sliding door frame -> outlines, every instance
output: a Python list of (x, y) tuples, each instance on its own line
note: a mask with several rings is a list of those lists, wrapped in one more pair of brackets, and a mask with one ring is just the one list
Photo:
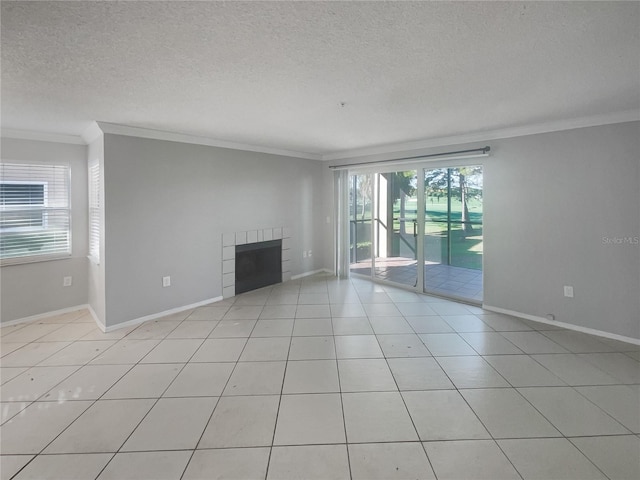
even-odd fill
[[(393, 163), (388, 165), (381, 164), (374, 166), (347, 168), (346, 179), (343, 175), (343, 183), (347, 183), (353, 175), (373, 174), (372, 183), (371, 257), (371, 271), (369, 275), (353, 273), (347, 268), (344, 276), (352, 275), (362, 278), (367, 278), (375, 282), (399, 287), (419, 294), (441, 295), (433, 293), (425, 292), (425, 262), (425, 247), (424, 243), (426, 215), (425, 171), (441, 168), (455, 168), (473, 166), (482, 166), (484, 175), (484, 163), (480, 157), (487, 157), (484, 154), (454, 161), (450, 159), (446, 160), (430, 160), (426, 159), (422, 162)], [(375, 259), (378, 248), (378, 242), (375, 229), (378, 222), (379, 184), (378, 174), (415, 170), (417, 174), (417, 213), (416, 217), (419, 240), (416, 247), (416, 268), (417, 280), (415, 286), (395, 282), (378, 278), (375, 274)], [(342, 235), (336, 239), (337, 247), (337, 258), (349, 257), (348, 247), (349, 243), (349, 223), (348, 206), (346, 210), (346, 216), (344, 207), (338, 211), (338, 223), (343, 224)], [(338, 205), (349, 205), (348, 188), (336, 191), (343, 198), (335, 200)], [(447, 298), (473, 303), (478, 303), (472, 300), (452, 296)], [(347, 248), (346, 254), (341, 255), (340, 250)], [(344, 170), (336, 171), (337, 175), (343, 174)], [(484, 276), (484, 266), (482, 270)]]

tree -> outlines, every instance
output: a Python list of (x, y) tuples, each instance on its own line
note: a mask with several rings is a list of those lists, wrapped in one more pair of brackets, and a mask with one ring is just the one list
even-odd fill
[(357, 175), (358, 183), (358, 192), (361, 197), (361, 219), (364, 220), (365, 218), (365, 209), (367, 201), (371, 202), (372, 190), (372, 175), (369, 174), (365, 175)]
[(440, 198), (447, 195), (447, 169), (433, 169), (428, 171), (425, 177), (425, 192), (427, 196), (437, 197), (439, 202)]
[(401, 172), (396, 172), (389, 174), (385, 174), (388, 180), (391, 180), (392, 196), (392, 204), (399, 199), (400, 201), (400, 233), (406, 233), (405, 221), (406, 201), (407, 196), (411, 197), (415, 194), (416, 188), (416, 175), (415, 171), (405, 171)]
[(482, 168), (477, 166), (473, 167), (458, 167), (460, 196), (462, 206), (461, 219), (462, 227), (464, 234), (473, 232), (473, 226), (470, 222), (470, 219), (468, 205), (468, 200), (470, 196), (469, 181), (471, 177), (482, 173)]
[(469, 223), (469, 214), (467, 201), (468, 191), (466, 176), (470, 173), (468, 167), (458, 168), (459, 176), (459, 181), (460, 195), (462, 207), (461, 218), (462, 229), (465, 235), (473, 231), (473, 226)]
[(473, 226), (470, 222), (468, 203), (471, 198), (475, 198), (480, 199), (482, 194), (481, 188), (472, 188), (472, 183), (482, 176), (482, 166), (472, 166), (447, 169), (445, 168), (429, 170), (425, 178), (425, 189), (428, 195), (436, 195), (439, 199), (440, 195), (447, 195), (447, 191), (450, 190), (452, 196), (459, 196), (462, 208), (461, 215), (461, 223), (463, 235), (473, 232)]

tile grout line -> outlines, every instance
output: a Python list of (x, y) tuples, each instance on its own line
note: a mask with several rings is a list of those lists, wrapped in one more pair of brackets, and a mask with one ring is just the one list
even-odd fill
[[(151, 352), (158, 348), (160, 343), (164, 342), (164, 340), (168, 340), (169, 335), (187, 320), (185, 318), (176, 325), (173, 330), (172, 330), (159, 340), (159, 343), (153, 347), (128, 370), (120, 376), (120, 378), (114, 381), (110, 388), (109, 388), (97, 399), (90, 405), (77, 417), (65, 428), (50, 442), (49, 442), (41, 452), (34, 455), (29, 462), (22, 467), (21, 471), (34, 460), (41, 455), (46, 455), (42, 453), (42, 452), (64, 432), (82, 416), (84, 415), (84, 413), (96, 403), (101, 400), (108, 400), (103, 398), (102, 398), (105, 394), (137, 365), (152, 365), (160, 363), (165, 363), (167, 362), (141, 363), (143, 359), (147, 357)], [(118, 450), (119, 451), (126, 442), (136, 430), (139, 426), (149, 414), (153, 409), (160, 399), (165, 398), (163, 396), (174, 382), (187, 365), (191, 364), (206, 363), (212, 363), (210, 362), (191, 362), (191, 360), (197, 352), (202, 346), (208, 337), (201, 340), (200, 346), (196, 349), (187, 362), (171, 362), (174, 363), (183, 363), (182, 369), (176, 375), (171, 381), (160, 396), (156, 398), (156, 401), (147, 412), (142, 419), (136, 426)], [(334, 351), (337, 359), (335, 359), (338, 377), (338, 381), (340, 393), (342, 410), (343, 420), (343, 425), (345, 429), (345, 439), (347, 450), (347, 457), (349, 464), (349, 469), (351, 469), (350, 463), (350, 459), (348, 449), (348, 445), (350, 444), (346, 438), (346, 421), (344, 413), (344, 404), (342, 400), (342, 395), (343, 395), (339, 373), (338, 363), (339, 361), (337, 354), (337, 348), (335, 340), (337, 335), (335, 333), (335, 329), (334, 329), (332, 312), (330, 312), (330, 316), (332, 332), (331, 338), (333, 339), (334, 343)], [(634, 438), (638, 438), (638, 433), (622, 433), (597, 435), (583, 436), (585, 435), (575, 436), (567, 436), (559, 432), (561, 436), (559, 438), (563, 438), (570, 441), (570, 444), (574, 446), (589, 462), (591, 464), (596, 465), (570, 440), (573, 438), (587, 438), (591, 437), (595, 438), (602, 437), (612, 437), (633, 436)], [(543, 415), (539, 411), (536, 407), (531, 404), (522, 394), (519, 389), (526, 388), (528, 387), (524, 386), (518, 387), (513, 386), (505, 377), (505, 380), (508, 386), (502, 387), (480, 387), (466, 388), (461, 390), (484, 389), (498, 388), (511, 389), (517, 391), (519, 396), (523, 398), (526, 402), (548, 422), (557, 430), (557, 427), (552, 423)], [(239, 357), (235, 362), (232, 370), (223, 388), (223, 392), (230, 379), (233, 374), (233, 372), (239, 363), (252, 363), (250, 362), (241, 362), (240, 358), (247, 347), (250, 338), (257, 325), (257, 323), (260, 319), (258, 318), (254, 324), (248, 337), (243, 337), (245, 338), (245, 342)], [(279, 401), (278, 409), (278, 413), (279, 413), (282, 396), (285, 395), (284, 390), (284, 384), (286, 377), (287, 366), (289, 361), (297, 361), (288, 359), (294, 337), (292, 331), (289, 337), (289, 351), (287, 355), (287, 359), (285, 363), (285, 371), (283, 377)], [(587, 397), (577, 390), (578, 385), (565, 385), (563, 386), (559, 386), (556, 388), (570, 388), (586, 399), (587, 402), (594, 405), (597, 409), (601, 411), (613, 419), (616, 423), (620, 423), (613, 417), (592, 401)], [(384, 352), (380, 343), (380, 339), (378, 334), (374, 331), (373, 333), (376, 337), (377, 342), (379, 347), (382, 351), (383, 357), (388, 367), (391, 372), (393, 378), (396, 385), (397, 390), (400, 394), (404, 403), (404, 398), (400, 389), (399, 389), (396, 377), (394, 376), (389, 364), (389, 359), (394, 357), (388, 357)], [(454, 388), (463, 399), (466, 403), (468, 407), (472, 410), (480, 422), (490, 435), (493, 442), (497, 444), (497, 440), (488, 430), (482, 421), (471, 407), (464, 396), (461, 393), (461, 391), (455, 383), (451, 382)], [(465, 338), (460, 334), (465, 332), (455, 331), (455, 328), (453, 332), (466, 343), (469, 344), (472, 349), (477, 352), (477, 355), (469, 355), (469, 356), (482, 358), (486, 361), (485, 357), (491, 357), (491, 354), (486, 355), (482, 355), (467, 342)], [(90, 361), (79, 366), (79, 368), (74, 371), (68, 376), (60, 381), (57, 385), (63, 382), (71, 376), (72, 376), (80, 370), (85, 367), (91, 365), (90, 362), (98, 357), (93, 357)], [(431, 358), (433, 358), (439, 366), (439, 367), (450, 380), (450, 378), (438, 360), (440, 358), (449, 356), (442, 356), (434, 357), (429, 350), (425, 344), (425, 347), (430, 354)], [(42, 363), (47, 359), (65, 349), (69, 347), (76, 342), (83, 341), (82, 337), (72, 341), (65, 347), (55, 352), (51, 355), (45, 359), (41, 360)], [(516, 354), (524, 357), (525, 355), (535, 361), (539, 364), (546, 370), (555, 376), (556, 375), (546, 367), (538, 362), (533, 356), (534, 354), (522, 353), (524, 354)], [(277, 417), (276, 420), (276, 424), (274, 427), (274, 434), (273, 434), (267, 467), (269, 466), (271, 457), (271, 451), (273, 447), (273, 443), (275, 438), (275, 430), (277, 426)], [(106, 349), (97, 356), (99, 356), (115, 345), (121, 340), (125, 339), (128, 334), (136, 330), (134, 329), (122, 338), (115, 341), (115, 343)], [(37, 402), (40, 403), (45, 403), (49, 400), (41, 400), (42, 395), (32, 402), (28, 404), (26, 408)], [(185, 473), (187, 468), (190, 463), (194, 453), (197, 448), (197, 444), (196, 447), (192, 450), (192, 454), (190, 458), (187, 462), (183, 474)], [(209, 420), (210, 421), (214, 411), (215, 411), (222, 395), (219, 395)], [(424, 342), (421, 337), (417, 333), (415, 328), (411, 325), (410, 325), (414, 334), (418, 336), (419, 340), (424, 344)], [(619, 350), (609, 350), (604, 353), (613, 353), (624, 354), (626, 353)], [(19, 374), (20, 376), (26, 373), (31, 369), (39, 365), (28, 366), (26, 371)], [(363, 443), (398, 443), (396, 442), (354, 442), (354, 444)], [(118, 452), (115, 452), (111, 457), (103, 469), (110, 463)], [(47, 342), (37, 342), (38, 339), (43, 338), (39, 336), (39, 338), (28, 343), (24, 344), (27, 345), (30, 343), (49, 343)], [(510, 330), (501, 330), (492, 328), (492, 330), (498, 333), (502, 333)], [(615, 383), (617, 384), (605, 385), (604, 386), (615, 386), (628, 385), (624, 383)], [(65, 328), (65, 325), (70, 325), (74, 322), (70, 322), (68, 323), (62, 323), (60, 329)], [(409, 416), (416, 431), (417, 432), (413, 418), (409, 412)], [(167, 398), (195, 398), (191, 396), (190, 396), (188, 397), (165, 397)], [(625, 358), (630, 358), (635, 361), (636, 359), (629, 355), (625, 355)], [(298, 286), (298, 298), (300, 298), (300, 293), (302, 289)], [(57, 366), (41, 366), (38, 368), (44, 368), (55, 367)], [(43, 336), (46, 336), (54, 332), (60, 330), (56, 329)], [(42, 394), (44, 395), (50, 391), (56, 388), (56, 386), (51, 387), (53, 388)], [(534, 386), (530, 386), (533, 387), (548, 388), (552, 388), (554, 387)], [(55, 453), (53, 454), (46, 454), (49, 455), (64, 455), (64, 452), (59, 454)], [(579, 354), (572, 351), (567, 354), (576, 355)], [(370, 318), (367, 314), (367, 320), (371, 326)], [(498, 443), (498, 447), (502, 451), (503, 455), (506, 455)], [(424, 450), (424, 443), (430, 441), (425, 441), (419, 440), (423, 445)], [(504, 378), (502, 374), (496, 371), (496, 372), (500, 377)], [(225, 364), (230, 362), (212, 362), (215, 363), (221, 363)], [(491, 370), (496, 370), (491, 364), (488, 365), (493, 369)], [(206, 429), (206, 425), (200, 438), (201, 439), (203, 434)], [(408, 409), (405, 401), (405, 408), (408, 413)], [(398, 306), (393, 300), (392, 302), (397, 308)], [(264, 306), (263, 304), (261, 312), (264, 311), (265, 304)], [(507, 458), (511, 463), (513, 465), (510, 458), (507, 455)], [(537, 333), (541, 333), (544, 335), (541, 331), (535, 330)], [(596, 365), (592, 365), (598, 370), (600, 370)], [(586, 386), (595, 386), (592, 384), (586, 384)], [(309, 293), (316, 293), (313, 289)], [(403, 315), (401, 315), (405, 320), (406, 322), (406, 317)], [(510, 342), (507, 338), (503, 337), (506, 341)], [(256, 362), (262, 363), (263, 361), (257, 360)], [(92, 452), (85, 452), (80, 454), (89, 453), (94, 453)], [(550, 339), (549, 340), (553, 341), (553, 338), (546, 337)], [(530, 437), (524, 437), (524, 439), (530, 439)], [(196, 396), (196, 398), (200, 398), (203, 396)], [(627, 430), (628, 430), (624, 425), (620, 424)], [(534, 437), (537, 438), (547, 438), (545, 437)], [(325, 281), (325, 287), (327, 286), (327, 282)], [(296, 318), (293, 319), (295, 325)], [(211, 334), (215, 328), (215, 326), (210, 333)], [(274, 337), (264, 337), (267, 338), (276, 338)], [(452, 441), (457, 441), (461, 439), (452, 440)], [(430, 463), (431, 459), (427, 456)], [(15, 333), (21, 329), (16, 330), (16, 332), (11, 332)], [(390, 336), (395, 334), (389, 333)], [(427, 357), (418, 357), (421, 358), (429, 358)], [(557, 438), (559, 437), (548, 437), (551, 438)], [(104, 452), (108, 454), (112, 452), (110, 452)], [(153, 450), (156, 451), (163, 451), (161, 450)], [(88, 332), (85, 336), (90, 334)], [(386, 334), (379, 334), (383, 336)], [(623, 381), (616, 378), (616, 380)], [(201, 443), (199, 439), (198, 444)], [(591, 362), (587, 362), (591, 365)], [(244, 396), (243, 394), (238, 396)], [(253, 394), (248, 396), (254, 396)], [(11, 419), (7, 419), (8, 422)], [(504, 438), (499, 440), (505, 440)], [(94, 341), (92, 340), (86, 340), (89, 341)], [(368, 357), (362, 357), (365, 358), (370, 358)], [(68, 400), (71, 401), (76, 401), (74, 400)], [(167, 450), (170, 451), (175, 451), (173, 450)], [(600, 470), (597, 466), (595, 467)], [(301, 282), (301, 287), (303, 284)], [(355, 293), (358, 295), (360, 293)], [(301, 361), (304, 359), (300, 359)], [(190, 449), (186, 449), (187, 451)], [(268, 469), (267, 474), (268, 476)], [(297, 311), (297, 305), (296, 308)], [(426, 449), (425, 452), (426, 455)]]
[[(416, 434), (417, 440), (424, 453), (428, 463), (434, 476), (437, 480), (437, 474), (431, 459), (427, 452), (413, 417), (406, 403), (406, 401), (398, 384), (398, 382), (389, 363), (389, 357), (386, 356), (378, 339), (376, 334), (376, 339), (383, 354), (383, 357), (396, 386), (399, 395)], [(425, 344), (424, 345), (427, 352), (431, 353)], [(408, 323), (411, 329), (415, 331), (409, 322)], [(413, 357), (416, 358), (429, 358), (427, 357)], [(422, 340), (418, 337), (423, 344)], [(370, 323), (370, 318), (368, 317)], [(406, 322), (406, 318), (404, 317)], [(373, 325), (371, 325), (372, 329)]]
[[(452, 384), (457, 393), (477, 419), (491, 438), (491, 440), (500, 450), (511, 465), (516, 473), (522, 478), (524, 478), (510, 459), (502, 449), (495, 439), (491, 432), (480, 418), (476, 412), (471, 406), (461, 392), (457, 385), (438, 361), (436, 357), (433, 357), (436, 362)], [(426, 447), (416, 427), (412, 416), (406, 404), (402, 391), (400, 391), (400, 395), (404, 403), (408, 413), (416, 430), (417, 435), (423, 449), (436, 478), (437, 478), (437, 473), (436, 473), (430, 458), (427, 452)], [(456, 332), (461, 340), (468, 344), (463, 337), (457, 332)], [(509, 384), (509, 383), (505, 378), (504, 380)], [(429, 351), (427, 346), (424, 347)], [(469, 345), (474, 351), (473, 347)], [(497, 373), (502, 377), (497, 371)]]
[[(10, 418), (6, 420), (3, 424), (7, 422), (18, 415), (27, 408), (36, 403), (45, 395), (67, 380), (83, 368), (90, 365), (93, 360), (104, 353), (103, 351), (100, 354), (93, 357), (85, 364), (78, 366), (78, 368), (62, 379), (48, 390), (44, 392), (23, 409), (18, 412)], [(99, 398), (93, 400), (89, 399), (92, 403), (84, 410), (65, 428), (48, 443), (45, 446), (40, 452), (36, 453), (30, 463), (39, 455), (68, 428), (100, 399)], [(34, 366), (30, 367), (24, 372), (20, 376), (29, 372), (32, 368), (36, 368), (41, 363), (69, 346), (79, 340), (78, 338), (70, 343), (67, 347), (64, 347), (43, 360)], [(113, 383), (112, 386), (116, 383), (133, 368), (133, 366), (123, 374), (120, 378)], [(61, 328), (65, 325), (73, 324), (73, 321), (66, 324), (61, 324)], [(105, 352), (117, 343), (116, 341), (112, 346), (108, 347)], [(38, 368), (47, 368), (45, 365)], [(82, 317), (81, 315), (74, 320)], [(109, 389), (108, 389), (102, 394), (106, 393)], [(43, 403), (46, 401), (42, 401), (39, 403)]]
[(331, 317), (331, 321), (332, 339), (334, 348), (335, 360), (335, 365), (337, 377), (341, 410), (345, 439), (345, 446), (349, 478), (353, 480), (353, 474), (351, 464), (348, 433), (346, 423), (346, 418), (344, 406), (344, 402), (342, 385), (340, 373), (339, 362), (337, 351), (337, 344), (334, 337), (336, 337), (333, 322), (333, 317)]
[[(223, 395), (223, 394), (227, 387), (239, 362), (239, 360), (247, 345), (249, 337), (247, 337), (243, 347), (238, 356), (238, 358), (234, 363), (234, 365), (223, 387), (222, 388), (209, 417), (194, 447), (191, 451), (191, 454), (188, 459), (180, 476), (180, 479), (184, 478), (187, 470), (192, 461), (195, 454), (210, 423)], [(228, 313), (235, 304), (235, 300), (228, 308), (227, 311), (222, 318)], [(210, 334), (214, 331), (222, 320), (220, 319)], [(191, 358), (193, 358), (199, 349), (204, 345), (204, 340), (201, 345)], [(255, 324), (252, 330), (255, 328)]]
[[(135, 363), (117, 380), (106, 390), (102, 394), (99, 398), (96, 399), (77, 417), (52, 440), (46, 445), (34, 459), (39, 455), (42, 455), (44, 451), (48, 447), (54, 442), (66, 431), (74, 424), (91, 408), (95, 405), (101, 400), (110, 400), (103, 398), (112, 388), (137, 366), (139, 365), (141, 360), (147, 356), (154, 347), (144, 355)], [(108, 465), (131, 435), (144, 419), (155, 405), (159, 399), (158, 397), (156, 400), (147, 412), (140, 421), (136, 425), (132, 431), (127, 437), (117, 450), (113, 453), (112, 457), (103, 468), (98, 475), (100, 475), (102, 471)], [(128, 333), (127, 335), (112, 345), (112, 347), (120, 341), (127, 337)], [(137, 328), (129, 332), (130, 334), (137, 329)], [(158, 344), (165, 338), (163, 337)], [(94, 360), (97, 356), (90, 361), (90, 362)], [(116, 400), (124, 400), (122, 399), (113, 399)], [(111, 453), (113, 452), (102, 452), (105, 453)]]
[[(291, 332), (291, 336), (289, 336), (289, 344), (287, 354), (287, 359), (285, 362), (285, 368), (283, 373), (282, 382), (280, 390), (280, 394), (278, 400), (278, 407), (277, 407), (270, 447), (265, 470), (264, 479), (267, 480), (269, 473), (269, 469), (271, 465), (271, 459), (273, 451), (275, 441), (275, 437), (277, 429), (284, 388), (284, 385), (286, 378), (288, 363), (288, 359), (290, 354), (293, 337), (293, 330), (295, 329), (295, 317)], [(298, 292), (298, 299), (300, 294)], [(297, 304), (296, 306), (296, 313), (297, 311)], [(269, 297), (272, 295), (270, 293)]]

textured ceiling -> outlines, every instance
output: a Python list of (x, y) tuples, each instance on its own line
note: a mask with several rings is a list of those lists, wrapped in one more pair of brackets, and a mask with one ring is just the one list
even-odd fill
[(1, 2), (2, 85), (2, 128), (80, 135), (93, 120), (192, 134), (222, 140), (318, 154), (606, 114), (640, 109), (640, 3), (634, 2), (107, 2)]

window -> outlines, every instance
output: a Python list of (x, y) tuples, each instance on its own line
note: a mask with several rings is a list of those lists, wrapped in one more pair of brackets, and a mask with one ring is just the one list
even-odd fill
[(100, 212), (101, 208), (100, 181), (100, 166), (97, 161), (89, 167), (89, 256), (94, 262), (99, 263), (100, 255)]
[(70, 209), (70, 177), (68, 165), (41, 165), (0, 163), (0, 258), (3, 264), (47, 259), (71, 254)]
[(0, 205), (7, 207), (15, 207), (14, 211), (8, 209), (5, 215), (1, 218), (0, 228), (4, 231), (19, 231), (27, 227), (41, 227), (45, 226), (46, 219), (41, 208), (45, 206), (46, 189), (47, 183), (30, 183), (15, 181), (0, 182)]

